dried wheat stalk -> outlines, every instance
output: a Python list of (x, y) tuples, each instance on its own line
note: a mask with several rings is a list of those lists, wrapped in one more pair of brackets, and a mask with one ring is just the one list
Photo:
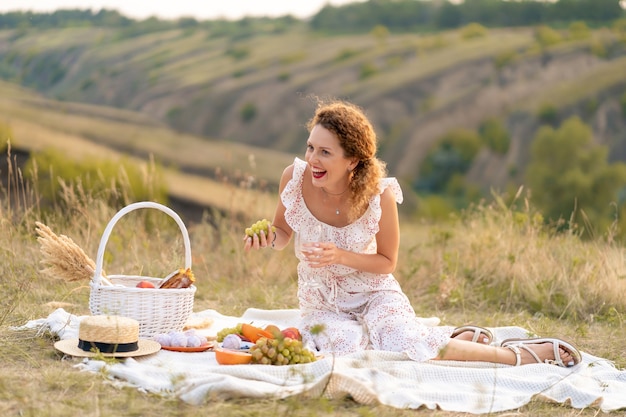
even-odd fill
[[(37, 239), (40, 244), (40, 249), (43, 256), (41, 263), (47, 266), (43, 270), (42, 268), (41, 273), (56, 278), (61, 278), (68, 281), (90, 280), (94, 274), (96, 266), (94, 261), (70, 238), (64, 235), (57, 236), (49, 227), (42, 223), (36, 222), (36, 230), (39, 236)], [(110, 281), (106, 279), (105, 271), (102, 271), (102, 280), (105, 285), (112, 285)]]

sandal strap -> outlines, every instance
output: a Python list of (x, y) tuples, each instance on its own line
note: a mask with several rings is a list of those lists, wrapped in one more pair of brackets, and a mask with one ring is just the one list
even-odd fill
[[(552, 365), (556, 365), (562, 367), (569, 367), (578, 364), (582, 361), (581, 355), (577, 348), (571, 344), (563, 340), (555, 338), (532, 338), (530, 339), (507, 339), (501, 342), (501, 347), (513, 348), (515, 345), (518, 349), (523, 349), (529, 353), (534, 358), (537, 363), (544, 363)], [(542, 344), (544, 343), (552, 343), (553, 349), (553, 355), (554, 359), (545, 359), (543, 362), (538, 356), (528, 345)], [(566, 364), (562, 361), (560, 353), (561, 348), (568, 352), (573, 358), (573, 363)]]
[[(526, 345), (524, 344), (519, 344), (518, 347), (530, 353), (530, 355), (534, 358), (537, 363), (542, 363), (542, 362), (538, 355), (531, 349)], [(548, 360), (546, 360), (546, 363), (548, 363)]]
[(513, 351), (516, 357), (516, 361), (514, 365), (515, 366), (520, 366), (521, 364), (521, 352), (518, 346), (520, 345), (506, 345), (508, 346), (504, 346), (512, 351)]
[(562, 361), (560, 355), (559, 348), (560, 350), (560, 342), (556, 341), (554, 342), (553, 343), (554, 356), (554, 360), (547, 359), (546, 358), (545, 363), (555, 365), (557, 365), (561, 367), (566, 367), (566, 366)]
[(451, 336), (454, 337), (464, 332), (468, 331), (473, 332), (472, 341), (474, 343), (478, 342), (479, 338), (483, 335), (488, 341), (484, 343), (491, 344), (494, 338), (493, 333), (489, 330), (483, 327), (471, 325), (466, 325), (455, 328)]

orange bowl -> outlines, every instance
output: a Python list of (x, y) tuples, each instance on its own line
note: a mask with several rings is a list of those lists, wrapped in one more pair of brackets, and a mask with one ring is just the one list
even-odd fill
[(246, 352), (232, 350), (216, 347), (214, 348), (216, 360), (219, 364), (226, 365), (247, 364), (251, 363), (252, 359), (252, 355), (250, 353)]

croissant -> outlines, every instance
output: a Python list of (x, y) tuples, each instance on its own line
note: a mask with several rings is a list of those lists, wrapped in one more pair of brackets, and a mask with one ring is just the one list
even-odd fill
[(195, 278), (193, 273), (190, 268), (185, 269), (181, 268), (173, 272), (165, 278), (159, 286), (160, 289), (177, 289), (186, 288), (190, 286), (195, 282)]

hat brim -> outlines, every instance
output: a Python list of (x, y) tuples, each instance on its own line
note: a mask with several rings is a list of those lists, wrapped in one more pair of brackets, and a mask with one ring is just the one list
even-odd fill
[(79, 357), (93, 357), (97, 356), (121, 358), (143, 356), (153, 354), (157, 352), (161, 349), (161, 345), (157, 342), (152, 340), (142, 339), (138, 339), (138, 349), (130, 352), (124, 352), (104, 353), (92, 351), (85, 351), (78, 347), (78, 338), (72, 338), (74, 339), (69, 339), (57, 341), (54, 345), (56, 349), (68, 355)]

